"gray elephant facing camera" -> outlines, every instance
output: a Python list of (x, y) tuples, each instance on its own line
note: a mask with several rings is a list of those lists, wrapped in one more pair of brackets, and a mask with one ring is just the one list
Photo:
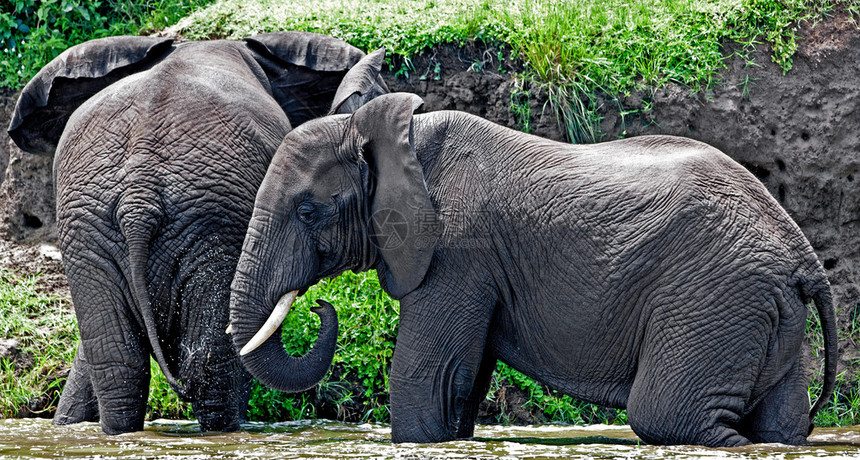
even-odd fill
[[(82, 338), (54, 420), (58, 425), (100, 419), (103, 430), (111, 434), (139, 430), (144, 426), (152, 353), (173, 388), (191, 405), (203, 431), (236, 429), (246, 414), (250, 383), (226, 333), (230, 286), (258, 187), (279, 144), (291, 128), (332, 111), (347, 113), (388, 89), (379, 75), (383, 50), (367, 55), (342, 41), (324, 35), (296, 32), (262, 34), (240, 41), (174, 42), (168, 38), (114, 37), (90, 41), (67, 50), (42, 69), (23, 90), (8, 132), (25, 151), (54, 156), (59, 241)], [(325, 365), (292, 378), (294, 392), (312, 386), (327, 369)], [(330, 356), (333, 350), (320, 346), (314, 353)]]
[[(436, 442), (471, 436), (479, 403), (485, 397), (497, 359), (572, 397), (612, 407), (627, 408), (631, 428), (648, 443), (733, 446), (756, 442), (806, 443), (813, 416), (832, 395), (836, 369), (835, 313), (825, 273), (804, 235), (755, 177), (718, 150), (683, 137), (651, 136), (591, 145), (568, 145), (513, 131), (459, 111), (412, 115), (421, 98), (407, 94), (389, 94), (372, 100), (351, 115), (332, 116), (312, 121), (286, 135), (260, 188), (232, 288), (230, 317), (236, 344), (249, 371), (270, 386), (281, 388), (290, 380), (281, 363), (288, 361), (278, 337), (263, 325), (271, 311), (276, 326), (287, 309), (274, 302), (286, 293), (285, 302), (326, 276), (375, 268), (386, 291), (401, 301), (399, 329), (390, 378), (393, 442)], [(810, 410), (801, 351), (809, 301), (813, 299), (822, 321), (826, 362), (822, 395)], [(331, 341), (333, 324), (323, 321), (321, 337)]]

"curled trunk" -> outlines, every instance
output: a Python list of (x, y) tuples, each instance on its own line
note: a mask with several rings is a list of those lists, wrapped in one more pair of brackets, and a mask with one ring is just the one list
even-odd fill
[[(259, 337), (261, 344), (248, 346), (270, 318), (276, 307), (275, 303), (268, 294), (269, 290), (258, 282), (259, 278), (247, 273), (260, 273), (259, 267), (255, 267), (245, 270), (249, 256), (244, 253), (234, 280), (231, 298), (231, 319), (230, 330), (235, 348), (240, 351), (242, 362), (251, 374), (265, 385), (278, 390), (288, 392), (296, 392), (308, 389), (315, 385), (324, 377), (330, 366), (336, 346), (338, 326), (337, 314), (332, 305), (323, 301), (317, 301), (321, 306), (310, 309), (321, 319), (320, 331), (312, 349), (302, 357), (293, 357), (286, 352), (281, 341), (281, 319), (276, 320), (277, 327), (270, 331), (268, 337)], [(292, 296), (289, 303), (295, 298), (295, 293), (290, 292), (282, 297)], [(280, 305), (288, 310), (290, 305)]]

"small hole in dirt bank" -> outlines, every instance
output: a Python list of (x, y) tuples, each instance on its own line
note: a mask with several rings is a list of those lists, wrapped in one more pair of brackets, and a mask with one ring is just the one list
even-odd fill
[(784, 203), (786, 198), (786, 193), (784, 184), (780, 184), (778, 188), (778, 198), (779, 202)]
[(24, 212), (23, 217), (24, 222), (23, 223), (25, 227), (33, 229), (40, 229), (43, 225), (42, 221), (38, 217), (25, 213)]
[(772, 136), (776, 136), (777, 132), (775, 128), (774, 130), (773, 127), (770, 131), (770, 135)]
[(785, 162), (779, 159), (776, 159), (775, 163), (778, 168), (780, 172), (785, 172), (786, 168)]
[(749, 171), (760, 180), (764, 181), (768, 178), (770, 174), (769, 170), (761, 166), (756, 164), (746, 163), (741, 163), (743, 167)]
[(824, 268), (828, 270), (830, 270), (834, 268), (838, 263), (838, 258), (832, 258), (830, 259), (826, 259), (823, 264)]
[(853, 182), (854, 178), (855, 177), (851, 174), (850, 173), (847, 177), (847, 179), (849, 182)]
[(809, 133), (803, 132), (801, 134), (801, 139), (804, 141), (809, 141), (810, 137)]

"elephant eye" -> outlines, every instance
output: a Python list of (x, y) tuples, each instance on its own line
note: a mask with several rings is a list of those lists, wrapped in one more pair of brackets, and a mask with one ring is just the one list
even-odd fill
[(303, 203), (298, 207), (297, 212), (298, 217), (303, 223), (308, 224), (313, 224), (316, 218), (316, 210), (314, 206), (310, 203)]

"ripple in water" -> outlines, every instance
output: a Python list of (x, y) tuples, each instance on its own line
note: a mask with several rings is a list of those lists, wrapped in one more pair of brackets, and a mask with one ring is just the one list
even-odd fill
[(387, 459), (429, 458), (450, 459), (555, 459), (576, 457), (661, 459), (666, 458), (860, 458), (860, 427), (817, 429), (810, 438), (812, 446), (798, 447), (769, 444), (743, 448), (708, 449), (692, 446), (659, 447), (641, 444), (629, 427), (598, 425), (584, 427), (576, 426), (508, 427), (477, 426), (475, 440), (423, 445), (390, 443), (390, 430), (387, 426), (370, 424), (345, 424), (328, 421), (302, 421), (271, 424), (249, 423), (242, 425), (243, 431), (235, 433), (200, 433), (198, 425), (193, 422), (162, 420), (147, 423), (145, 431), (115, 436), (104, 435), (97, 423), (87, 423), (58, 427), (43, 419), (0, 419), (0, 458), (110, 458), (213, 459), (229, 458), (336, 459), (348, 458)]

